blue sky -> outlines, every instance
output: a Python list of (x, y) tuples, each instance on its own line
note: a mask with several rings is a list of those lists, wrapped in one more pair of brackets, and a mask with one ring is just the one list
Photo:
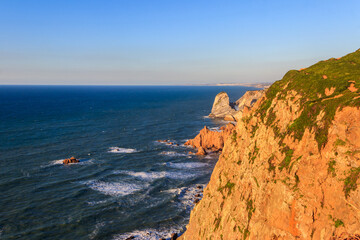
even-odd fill
[(344, 55), (360, 48), (360, 0), (337, 1), (329, 0), (277, 1), (255, 1), (169, 0), (85, 0), (0, 0), (0, 84), (168, 84), (172, 85), (217, 83), (268, 82), (280, 79), (289, 70), (308, 66), (320, 60)]

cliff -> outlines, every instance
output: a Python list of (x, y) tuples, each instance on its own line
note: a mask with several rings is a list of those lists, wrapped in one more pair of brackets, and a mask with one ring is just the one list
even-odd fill
[(306, 69), (288, 71), (282, 80), (274, 83), (265, 94), (237, 123), (230, 137), (226, 139), (223, 150), (215, 167), (209, 183), (204, 191), (204, 197), (193, 209), (187, 229), (180, 240), (214, 239), (358, 239), (360, 232), (360, 191), (357, 187), (360, 181), (360, 50), (343, 57), (320, 62)]

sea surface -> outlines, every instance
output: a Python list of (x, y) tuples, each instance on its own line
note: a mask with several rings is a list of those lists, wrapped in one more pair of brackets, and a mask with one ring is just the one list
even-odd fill
[[(138, 239), (157, 239), (161, 237), (169, 237), (171, 233), (184, 231), (192, 208), (195, 195), (202, 192), (197, 188), (207, 184), (218, 157), (215, 155), (203, 157), (187, 154), (191, 149), (182, 145), (186, 140), (195, 137), (204, 125), (214, 128), (221, 126), (225, 122), (212, 120), (206, 117), (210, 112), (214, 98), (219, 91), (226, 91), (234, 102), (252, 87), (219, 87), (203, 86), (199, 87), (169, 86), (0, 86), (0, 239), (125, 239), (130, 236), (134, 236)], [(79, 164), (62, 165), (62, 160), (72, 156), (81, 159)], [(155, 140), (170, 140), (180, 146), (164, 144)]]

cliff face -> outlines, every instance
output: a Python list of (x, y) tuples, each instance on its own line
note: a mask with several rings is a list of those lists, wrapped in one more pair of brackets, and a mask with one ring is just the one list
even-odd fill
[(208, 239), (342, 239), (360, 234), (360, 190), (356, 187), (360, 180), (360, 50), (342, 58), (322, 61), (306, 69), (289, 71), (282, 80), (275, 82), (251, 110), (243, 115), (231, 136), (226, 139), (222, 153), (205, 190), (203, 199), (193, 209), (187, 230), (181, 238), (185, 240)]

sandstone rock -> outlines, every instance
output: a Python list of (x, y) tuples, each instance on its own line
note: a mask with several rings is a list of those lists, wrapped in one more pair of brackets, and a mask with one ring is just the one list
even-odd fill
[(197, 151), (196, 155), (206, 155), (207, 154), (204, 148), (200, 146), (198, 149), (198, 153)]

